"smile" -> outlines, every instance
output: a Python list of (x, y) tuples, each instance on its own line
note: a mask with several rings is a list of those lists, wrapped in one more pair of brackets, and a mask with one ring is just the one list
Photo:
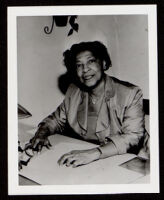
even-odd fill
[(92, 79), (93, 77), (93, 75), (88, 75), (90, 76), (84, 76), (83, 79), (87, 81), (88, 80)]

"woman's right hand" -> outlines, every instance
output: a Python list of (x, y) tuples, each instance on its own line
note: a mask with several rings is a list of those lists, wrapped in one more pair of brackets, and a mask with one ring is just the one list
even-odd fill
[(30, 139), (29, 143), (27, 145), (26, 143), (25, 149), (31, 148), (32, 149), (35, 151), (40, 152), (42, 150), (43, 146), (47, 147), (49, 149), (50, 146), (51, 148), (51, 145), (48, 139), (48, 137), (50, 134), (49, 135), (49, 130), (47, 126), (45, 125), (47, 124), (40, 124), (38, 130), (36, 132), (34, 137)]

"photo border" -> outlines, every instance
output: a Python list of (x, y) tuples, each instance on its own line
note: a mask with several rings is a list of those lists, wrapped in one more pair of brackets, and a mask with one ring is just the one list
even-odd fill
[[(149, 5), (145, 6), (143, 5), (109, 6), (98, 5), (100, 6), (69, 6), (25, 7), (9, 7), (8, 10), (8, 112), (8, 163), (9, 165), (8, 176), (9, 195), (22, 194), (98, 194), (129, 193), (147, 193), (151, 192), (155, 193), (159, 193), (159, 174), (158, 176), (159, 162), (158, 157), (159, 153), (158, 149), (159, 143), (158, 138), (151, 133), (158, 132), (158, 99), (155, 97), (158, 97), (157, 60), (157, 43), (156, 5)], [(150, 103), (150, 133), (151, 137), (150, 142), (150, 150), (151, 154), (150, 165), (150, 184), (129, 184), (110, 184), (106, 185), (102, 184), (96, 185), (61, 185), (25, 186), (18, 186), (18, 175), (17, 160), (18, 156), (17, 147), (18, 136), (17, 104), (17, 41), (17, 16), (51, 16), (55, 14), (56, 15), (142, 15), (148, 15), (148, 31), (149, 61), (149, 81)], [(35, 190), (32, 188), (35, 187)]]
[[(164, 135), (163, 137), (162, 131), (164, 127), (163, 118), (164, 120), (164, 107), (163, 103), (164, 97), (164, 89), (163, 85), (164, 75), (164, 58), (163, 54), (164, 36), (164, 29), (163, 25), (164, 21), (164, 2), (161, 0), (137, 0), (132, 1), (126, 0), (125, 1), (119, 0), (93, 0), (85, 0), (81, 1), (77, 0), (69, 0), (69, 4), (67, 0), (35, 0), (31, 1), (21, 0), (23, 1), (15, 0), (2, 0), (0, 4), (0, 25), (1, 29), (0, 40), (0, 48), (1, 52), (0, 57), (1, 61), (0, 70), (1, 68), (0, 79), (0, 97), (1, 101), (0, 106), (0, 118), (1, 122), (0, 125), (0, 129), (2, 133), (0, 143), (0, 152), (1, 158), (0, 163), (1, 171), (0, 169), (1, 177), (0, 182), (2, 187), (1, 188), (0, 197), (3, 197), (0, 199), (30, 199), (46, 199), (74, 199), (99, 199), (115, 199), (119, 200), (123, 198), (130, 200), (142, 199), (143, 198), (147, 200), (153, 199), (161, 199), (164, 193), (161, 189), (160, 194), (123, 194), (105, 195), (107, 194), (99, 195), (50, 195), (36, 195), (38, 196), (28, 195), (24, 196), (20, 195), (8, 196), (8, 186), (7, 155), (7, 108), (8, 110), (7, 103), (7, 6), (41, 6), (64, 5), (79, 5), (83, 4), (87, 5), (91, 5), (95, 4), (100, 5), (126, 5), (141, 4), (145, 5), (150, 4), (157, 5), (158, 34), (158, 67), (159, 99), (159, 133), (160, 141), (159, 139), (160, 149), (160, 155), (162, 155), (163, 151), (163, 141)], [(164, 164), (164, 157), (160, 156), (160, 171), (161, 175), (163, 174)], [(162, 175), (160, 178), (160, 187), (162, 188), (164, 185), (164, 179)]]

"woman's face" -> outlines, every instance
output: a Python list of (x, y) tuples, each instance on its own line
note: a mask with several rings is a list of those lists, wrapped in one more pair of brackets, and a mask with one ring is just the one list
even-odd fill
[(101, 82), (103, 75), (103, 70), (102, 62), (98, 59), (93, 56), (92, 52), (88, 51), (84, 51), (77, 54), (76, 59), (76, 67), (77, 75), (81, 83), (90, 88), (94, 88)]

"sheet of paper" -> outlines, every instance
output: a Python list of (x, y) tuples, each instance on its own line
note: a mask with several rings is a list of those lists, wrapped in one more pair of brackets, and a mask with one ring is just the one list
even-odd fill
[(59, 135), (55, 135), (50, 138), (53, 147), (49, 150), (44, 149), (42, 153), (33, 157), (28, 165), (21, 170), (20, 174), (42, 185), (51, 185), (60, 184), (64, 185), (71, 184), (100, 184), (129, 183), (143, 176), (142, 174), (129, 170), (119, 166), (122, 163), (135, 157), (135, 155), (129, 154), (114, 156), (109, 158), (96, 161), (87, 165), (82, 166), (75, 168), (63, 166), (59, 166), (57, 163), (58, 159), (64, 154), (72, 150), (77, 150), (91, 148), (95, 147), (96, 145), (86, 142), (74, 139)]
[(126, 162), (121, 164), (120, 166), (121, 166), (127, 169), (138, 172), (144, 175), (150, 174), (150, 160), (143, 159), (138, 157), (136, 157)]
[(141, 177), (134, 181), (133, 183), (136, 184), (145, 184), (150, 183), (150, 175), (146, 175), (146, 176)]

